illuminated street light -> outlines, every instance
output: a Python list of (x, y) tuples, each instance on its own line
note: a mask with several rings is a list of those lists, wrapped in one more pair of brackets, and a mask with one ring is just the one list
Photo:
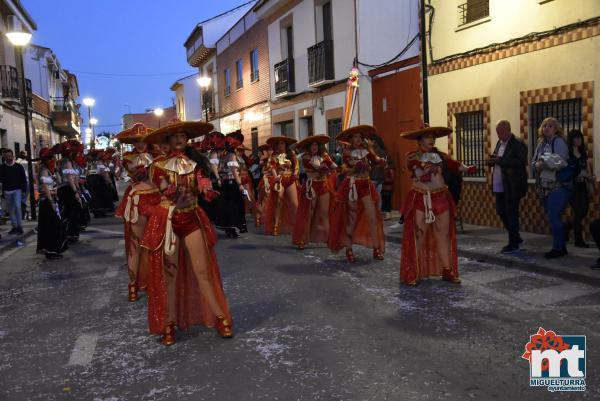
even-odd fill
[(211, 83), (211, 78), (207, 76), (202, 76), (197, 79), (197, 82), (200, 87), (205, 89), (209, 87)]
[(83, 99), (83, 104), (88, 107), (91, 107), (95, 105), (95, 99), (88, 97), (87, 97)]
[(97, 125), (98, 123), (98, 119), (94, 118), (91, 118), (90, 120), (90, 124), (93, 125)]
[(158, 128), (160, 128), (160, 125), (161, 117), (164, 113), (164, 110), (161, 108), (155, 108), (153, 111), (154, 115), (158, 117)]

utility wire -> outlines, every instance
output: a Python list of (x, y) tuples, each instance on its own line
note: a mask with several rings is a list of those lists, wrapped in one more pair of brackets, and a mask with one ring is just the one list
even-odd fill
[[(119, 73), (101, 72), (91, 71), (69, 70), (77, 74), (88, 75), (102, 76), (113, 77), (126, 77), (130, 78), (139, 77), (150, 77), (173, 76), (178, 75), (189, 74), (188, 75), (196, 73), (187, 71), (181, 72), (148, 73)], [(246, 6), (257, 2), (257, 0), (251, 0), (233, 8), (222, 13), (205, 20), (197, 24), (197, 26), (219, 19)]]
[(182, 72), (176, 72), (154, 73), (118, 73), (96, 72), (88, 71), (72, 70), (68, 70), (77, 74), (88, 75), (104, 76), (117, 77), (151, 77), (168, 76), (188, 74), (194, 74), (194, 72), (188, 72), (190, 71)]

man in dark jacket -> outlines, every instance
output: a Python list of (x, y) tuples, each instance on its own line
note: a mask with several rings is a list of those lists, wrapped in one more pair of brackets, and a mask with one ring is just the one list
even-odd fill
[(12, 225), (12, 228), (9, 234), (23, 234), (22, 223), (21, 204), (22, 194), (26, 192), (27, 184), (27, 180), (24, 168), (21, 164), (15, 162), (13, 151), (9, 149), (4, 154), (5, 164), (0, 166), (0, 182), (2, 185), (2, 193), (6, 201)]
[(505, 253), (511, 253), (519, 250), (519, 245), (523, 242), (519, 233), (519, 203), (526, 193), (528, 188), (526, 167), (527, 163), (527, 145), (511, 133), (511, 127), (509, 121), (501, 120), (496, 126), (496, 131), (499, 139), (495, 149), (487, 164), (492, 167), (492, 190), (496, 198), (496, 210), (509, 234), (509, 243), (500, 252)]

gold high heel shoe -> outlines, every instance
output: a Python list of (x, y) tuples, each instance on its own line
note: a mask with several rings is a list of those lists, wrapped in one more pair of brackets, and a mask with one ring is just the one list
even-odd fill
[(161, 338), (161, 343), (166, 346), (170, 346), (176, 343), (175, 332), (175, 327), (173, 322), (169, 322), (165, 328), (162, 339)]
[(138, 290), (136, 284), (130, 284), (132, 283), (128, 284), (128, 298), (129, 302), (135, 302), (139, 299), (138, 294)]
[(231, 323), (228, 319), (222, 316), (217, 316), (217, 318), (216, 329), (219, 335), (223, 338), (232, 338), (233, 336), (233, 332), (232, 328)]

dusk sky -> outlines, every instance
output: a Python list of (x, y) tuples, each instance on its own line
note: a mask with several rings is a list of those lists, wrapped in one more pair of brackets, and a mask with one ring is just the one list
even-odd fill
[[(106, 0), (97, 1), (65, 0), (45, 1), (41, 0), (21, 0), (38, 25), (38, 30), (34, 34), (33, 43), (51, 48), (57, 55), (63, 67), (77, 74), (81, 97), (90, 96), (97, 100), (92, 114), (99, 119), (97, 133), (105, 130), (119, 132), (122, 114), (130, 112), (142, 112), (148, 108), (171, 106), (174, 95), (169, 88), (178, 79), (196, 72), (187, 63), (183, 43), (198, 22), (247, 2), (243, 0)], [(154, 76), (108, 76), (103, 74), (158, 75)], [(87, 123), (87, 110), (84, 114)]]

